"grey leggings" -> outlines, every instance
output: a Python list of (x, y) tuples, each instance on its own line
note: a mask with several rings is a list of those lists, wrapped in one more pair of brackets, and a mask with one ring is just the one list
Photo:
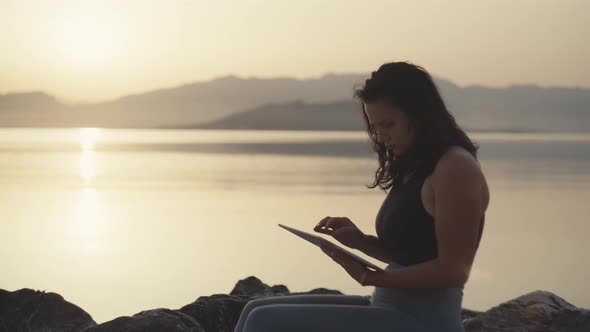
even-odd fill
[[(327, 331), (356, 332), (360, 331), (373, 332), (415, 331), (462, 332), (461, 308), (463, 292), (463, 288), (416, 289), (380, 288), (376, 287), (371, 297), (358, 295), (324, 295), (326, 294), (276, 296), (256, 299), (247, 303), (242, 312), (234, 332), (296, 332), (312, 332)], [(391, 270), (403, 267), (396, 263), (392, 263), (385, 268)]]
[(331, 295), (314, 294), (310, 295), (294, 295), (276, 296), (252, 300), (244, 307), (234, 332), (295, 332), (338, 331), (345, 332), (372, 331), (376, 332), (407, 331), (428, 331), (413, 317), (392, 307), (378, 306), (372, 306), (367, 296), (353, 295)]

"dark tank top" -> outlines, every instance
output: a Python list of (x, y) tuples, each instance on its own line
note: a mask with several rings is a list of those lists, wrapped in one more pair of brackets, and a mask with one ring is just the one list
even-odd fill
[[(411, 265), (427, 261), (437, 257), (437, 246), (434, 219), (424, 208), (421, 198), (421, 189), (427, 175), (414, 175), (405, 183), (400, 183), (389, 191), (376, 217), (376, 229), (377, 235), (390, 255), (391, 260), (402, 265)], [(481, 217), (477, 241), (478, 247), (482, 235), (485, 219), (485, 214)]]

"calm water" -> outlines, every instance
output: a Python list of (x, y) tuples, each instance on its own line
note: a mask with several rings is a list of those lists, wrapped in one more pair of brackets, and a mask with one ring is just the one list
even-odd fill
[[(338, 289), (348, 294), (370, 294), (373, 288), (360, 286), (317, 248), (278, 228), (277, 222), (309, 230), (325, 215), (350, 217), (366, 233), (374, 234), (374, 217), (385, 195), (382, 191), (366, 189), (376, 165), (363, 133), (259, 132), (63, 129), (0, 129), (0, 258), (2, 265), (0, 288), (14, 290), (26, 287), (56, 292), (88, 311), (98, 322), (158, 307), (178, 308), (205, 294), (228, 293), (238, 280), (254, 274), (267, 284), (285, 284), (294, 292), (320, 287)], [(480, 160), (491, 189), (491, 203), (486, 220), (486, 228), (470, 280), (465, 289), (464, 307), (483, 310), (522, 293), (538, 289), (553, 291), (578, 306), (590, 307), (588, 245), (590, 205), (590, 135), (520, 134), (485, 133), (469, 135), (481, 145)]]

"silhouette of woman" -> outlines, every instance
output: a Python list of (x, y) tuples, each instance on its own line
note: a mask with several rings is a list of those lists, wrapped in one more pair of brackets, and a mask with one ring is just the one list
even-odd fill
[(364, 286), (374, 286), (372, 296), (348, 295), (298, 295), (270, 297), (252, 300), (245, 306), (234, 332), (304, 331), (463, 331), (461, 312), (464, 285), (467, 281), (482, 235), (486, 211), (489, 204), (489, 188), (476, 156), (479, 146), (471, 141), (448, 111), (432, 78), (423, 68), (407, 62), (385, 63), (367, 79), (363, 87), (355, 91), (355, 98), (359, 100), (369, 136), (379, 163), (371, 189), (378, 187), (387, 193), (375, 221), (377, 236), (366, 235), (347, 217), (325, 217), (314, 227), (315, 231), (333, 236), (339, 242), (388, 264), (384, 271), (374, 271), (353, 259), (326, 248), (321, 248), (355, 280)]

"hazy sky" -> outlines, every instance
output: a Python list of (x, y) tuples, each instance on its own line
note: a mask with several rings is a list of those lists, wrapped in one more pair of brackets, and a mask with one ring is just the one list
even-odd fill
[(394, 1), (288, 0), (183, 1), (179, 0), (0, 0), (0, 93), (35, 90), (42, 90), (67, 100), (101, 100), (161, 87), (169, 87), (230, 74), (265, 77), (287, 76), (300, 77), (316, 77), (328, 72), (351, 72), (368, 73), (384, 62), (408, 60), (423, 66), (436, 76), (449, 79), (459, 84), (480, 84), (494, 86), (528, 83), (556, 86), (590, 87), (589, 42), (590, 0), (527, 1), (513, 0)]

